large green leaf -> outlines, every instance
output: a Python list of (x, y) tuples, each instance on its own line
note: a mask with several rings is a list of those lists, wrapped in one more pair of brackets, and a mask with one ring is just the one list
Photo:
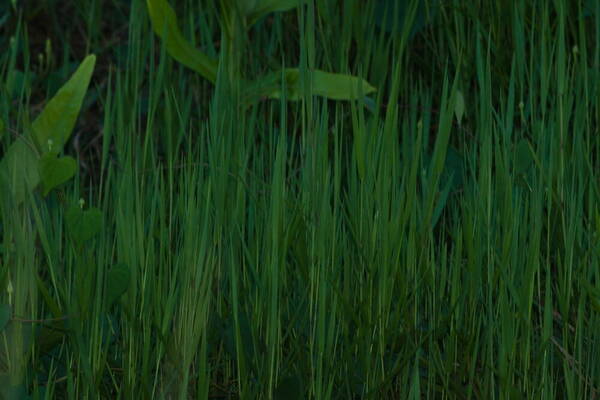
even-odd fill
[[(313, 94), (335, 100), (354, 100), (360, 97), (376, 91), (376, 89), (363, 79), (352, 75), (331, 73), (318, 70), (314, 70), (310, 72), (310, 77)], [(284, 74), (287, 88), (286, 97), (289, 100), (297, 100), (301, 98), (300, 81), (300, 74), (299, 69), (285, 69)], [(281, 97), (281, 84), (277, 83), (277, 77), (282, 77), (280, 72), (265, 78), (266, 85), (262, 86), (261, 91), (263, 96), (276, 99)]]
[(36, 188), (40, 181), (38, 166), (40, 155), (49, 151), (51, 146), (52, 151), (59, 153), (71, 134), (91, 77), (95, 62), (95, 55), (89, 55), (82, 63), (66, 84), (57, 92), (31, 126), (31, 134), (22, 135), (13, 143), (9, 147), (0, 163), (0, 182), (11, 190), (16, 203), (21, 203), (25, 198), (25, 194)]
[[(257, 20), (265, 16), (270, 13), (275, 12), (280, 12), (287, 11), (291, 9), (295, 8), (302, 4), (306, 2), (306, 0), (256, 0), (253, 8), (247, 13), (248, 25), (250, 26), (254, 24)], [(241, 0), (242, 3), (248, 0)]]
[(210, 81), (216, 83), (217, 69), (218, 65), (217, 61), (197, 49), (191, 44), (185, 40), (177, 24), (175, 12), (165, 0), (148, 0), (146, 1), (154, 32), (162, 39), (167, 52), (176, 60), (187, 67), (197, 72)]
[(312, 90), (314, 94), (332, 99), (341, 100), (353, 100), (377, 90), (365, 80), (355, 76), (342, 74), (324, 72), (324, 71), (315, 70), (312, 74)]
[(73, 129), (89, 84), (94, 68), (96, 58), (95, 55), (89, 55), (84, 60), (66, 84), (60, 88), (56, 94), (48, 103), (42, 112), (32, 124), (32, 131), (37, 144), (44, 154), (50, 150), (60, 153), (64, 145), (67, 141)]

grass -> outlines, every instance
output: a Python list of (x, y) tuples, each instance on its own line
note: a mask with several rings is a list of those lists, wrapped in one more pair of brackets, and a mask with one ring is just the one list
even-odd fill
[[(38, 190), (18, 205), (5, 187), (0, 190), (0, 323), (0, 393), (7, 399), (93, 398), (438, 399), (598, 398), (600, 389), (600, 228), (599, 157), (600, 8), (594, 1), (430, 1), (416, 9), (413, 25), (377, 25), (378, 2), (324, 1), (265, 17), (250, 33), (244, 67), (250, 76), (259, 76), (269, 67), (296, 65), (363, 76), (378, 89), (371, 106), (362, 101), (336, 102), (308, 95), (302, 101), (265, 100), (242, 112), (222, 80), (214, 86), (172, 60), (152, 31), (144, 0), (56, 2), (0, 6), (0, 65), (0, 118), (6, 126), (0, 139), (1, 155), (89, 52), (97, 54), (97, 65), (76, 129), (64, 152), (78, 158), (78, 175), (45, 198)], [(185, 37), (212, 57), (219, 52), (219, 10), (210, 1), (171, 1)], [(102, 212), (102, 230), (82, 245), (71, 235), (65, 221), (67, 210), (81, 200)], [(127, 290), (110, 308), (105, 305), (112, 270), (119, 264), (131, 271)], [(458, 93), (464, 95), (465, 113), (460, 125), (455, 116)]]

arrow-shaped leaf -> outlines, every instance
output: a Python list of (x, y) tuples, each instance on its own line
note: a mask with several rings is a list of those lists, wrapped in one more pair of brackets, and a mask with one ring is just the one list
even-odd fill
[(91, 77), (95, 62), (95, 55), (89, 55), (82, 63), (70, 79), (56, 94), (48, 103), (42, 112), (33, 123), (31, 127), (32, 135), (23, 135), (10, 145), (0, 163), (0, 181), (7, 187), (11, 189), (16, 203), (23, 202), (26, 193), (33, 190), (40, 182), (40, 176), (38, 168), (39, 154), (53, 151), (58, 154), (71, 134)]
[(47, 104), (42, 112), (32, 124), (32, 130), (37, 144), (44, 154), (49, 151), (61, 152), (62, 148), (71, 134), (77, 118), (93, 72), (96, 58), (95, 55), (89, 55), (84, 60), (66, 84), (60, 88), (56, 94)]

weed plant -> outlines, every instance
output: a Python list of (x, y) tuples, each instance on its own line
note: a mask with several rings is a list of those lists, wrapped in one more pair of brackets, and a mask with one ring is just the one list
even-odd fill
[[(0, 2), (0, 155), (5, 161), (0, 189), (0, 399), (218, 399), (596, 399), (600, 394), (600, 49), (600, 3), (593, 0), (310, 1), (263, 16), (248, 30), (233, 68), (223, 46), (223, 7), (236, 2), (169, 0), (183, 38), (218, 65), (214, 83), (173, 59), (164, 37), (153, 28), (146, 0)], [(340, 101), (320, 96), (310, 78), (313, 69), (353, 75), (368, 81), (377, 91)], [(260, 97), (246, 105), (236, 93), (249, 89), (244, 77), (260, 77), (293, 66), (300, 76), (292, 93), (285, 73), (271, 81), (279, 95)], [(80, 105), (50, 115), (53, 102), (63, 85), (95, 57)], [(39, 131), (44, 117), (64, 127), (60, 137), (54, 129)], [(14, 143), (29, 143), (38, 153), (14, 153)], [(31, 185), (15, 179), (25, 170), (38, 177)], [(79, 117), (72, 131), (66, 118)]]

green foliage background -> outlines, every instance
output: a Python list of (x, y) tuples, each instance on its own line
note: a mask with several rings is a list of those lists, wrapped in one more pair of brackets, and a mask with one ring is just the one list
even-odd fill
[[(214, 81), (179, 63), (151, 23), (147, 0), (0, 1), (0, 154), (2, 171), (20, 171), (0, 179), (0, 399), (109, 398), (377, 399), (384, 398), (541, 398), (594, 399), (600, 390), (600, 365), (596, 356), (600, 339), (600, 134), (600, 3), (592, 0), (310, 1), (256, 18), (256, 24), (234, 41), (225, 38), (223, 10), (236, 2), (169, 0), (188, 52), (196, 49), (218, 64)], [(346, 100), (320, 93), (313, 70), (358, 76), (377, 90)], [(52, 106), (56, 97), (73, 106), (68, 113)], [(71, 94), (61, 91), (75, 74), (79, 83)]]

